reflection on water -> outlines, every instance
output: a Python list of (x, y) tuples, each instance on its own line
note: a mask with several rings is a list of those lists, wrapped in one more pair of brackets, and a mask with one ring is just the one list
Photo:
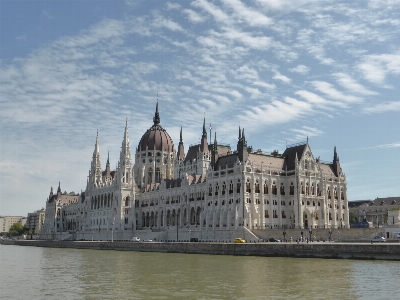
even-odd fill
[(400, 262), (283, 258), (275, 258), (156, 253), (47, 248), (0, 245), (0, 298), (11, 299), (21, 298), (41, 299), (187, 299), (318, 299), (395, 299), (399, 290)]

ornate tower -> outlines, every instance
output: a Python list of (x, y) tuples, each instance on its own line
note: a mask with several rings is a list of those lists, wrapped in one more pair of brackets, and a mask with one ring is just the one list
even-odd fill
[(98, 139), (98, 134), (97, 132), (95, 147), (93, 154), (91, 165), (91, 170), (89, 176), (89, 182), (92, 183), (100, 183), (102, 180), (102, 174), (100, 158), (100, 153)]
[(130, 184), (132, 183), (132, 167), (131, 158), (130, 145), (129, 141), (128, 124), (126, 120), (126, 122), (125, 130), (120, 155), (118, 173), (118, 177), (121, 183)]

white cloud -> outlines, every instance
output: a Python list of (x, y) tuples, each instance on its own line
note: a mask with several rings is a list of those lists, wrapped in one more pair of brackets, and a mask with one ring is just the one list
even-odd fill
[(296, 134), (295, 137), (296, 140), (304, 140), (307, 136), (308, 138), (318, 136), (324, 134), (322, 133), (324, 132), (317, 128), (306, 126), (302, 126), (301, 128), (293, 129), (289, 130)]
[(205, 21), (205, 17), (204, 17), (196, 12), (190, 9), (184, 9), (183, 11), (187, 16), (188, 20), (193, 23), (201, 23)]
[(371, 95), (376, 95), (379, 93), (372, 91), (371, 91), (357, 82), (351, 77), (347, 74), (341, 73), (334, 73), (333, 76), (341, 86), (352, 92), (362, 95), (368, 96)]
[(395, 148), (400, 148), (400, 142), (396, 142), (398, 143), (385, 144), (379, 145), (363, 148), (361, 149), (378, 149)]
[(241, 1), (237, 0), (222, 0), (222, 1), (225, 5), (230, 7), (233, 9), (235, 17), (245, 21), (248, 25), (253, 26), (268, 26), (272, 24), (273, 20), (270, 18), (259, 12), (244, 5)]
[(165, 18), (157, 13), (154, 14), (153, 26), (158, 27), (164, 27), (172, 31), (179, 31), (183, 32), (184, 30), (180, 25), (172, 20)]
[(291, 81), (291, 79), (286, 76), (281, 74), (277, 71), (274, 71), (275, 75), (272, 78), (276, 80), (279, 80), (285, 83), (289, 84)]
[(393, 54), (385, 54), (365, 55), (361, 60), (357, 67), (361, 72), (363, 74), (364, 78), (371, 82), (378, 84), (382, 84), (385, 80), (387, 75), (394, 74), (400, 74), (400, 54), (397, 53)]
[(289, 122), (294, 120), (312, 111), (312, 107), (311, 104), (289, 97), (285, 97), (283, 101), (275, 100), (268, 104), (264, 104), (257, 107), (252, 107), (250, 111), (246, 111), (245, 115), (241, 117), (243, 124), (258, 124), (258, 126), (262, 125), (273, 124), (280, 124)]
[(179, 3), (174, 3), (168, 2), (166, 4), (166, 8), (167, 10), (171, 10), (175, 9), (177, 10), (181, 8), (181, 5), (177, 4)]
[(228, 24), (231, 23), (229, 15), (212, 3), (205, 0), (195, 0), (190, 4), (201, 9), (212, 15), (217, 22)]
[(295, 94), (300, 96), (309, 102), (315, 104), (326, 104), (327, 102), (327, 100), (323, 98), (318, 95), (308, 91), (304, 90), (298, 90), (300, 91), (296, 91)]
[(46, 10), (42, 10), (43, 15), (47, 17), (49, 19), (54, 19), (54, 17), (50, 15), (48, 11)]
[(317, 90), (323, 93), (329, 97), (329, 98), (345, 102), (350, 102), (355, 103), (360, 102), (363, 100), (362, 99), (358, 97), (345, 94), (338, 90), (334, 88), (332, 84), (326, 82), (320, 81), (312, 81), (311, 83), (314, 87)]
[(298, 65), (294, 68), (289, 69), (290, 72), (302, 74), (303, 75), (307, 74), (310, 70), (310, 68), (304, 65)]
[(377, 104), (377, 105), (366, 107), (362, 110), (366, 113), (380, 113), (396, 111), (400, 111), (400, 101), (396, 102), (386, 102)]

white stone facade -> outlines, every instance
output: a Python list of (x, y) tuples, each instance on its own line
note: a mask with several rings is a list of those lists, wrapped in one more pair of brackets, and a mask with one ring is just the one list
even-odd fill
[(61, 193), (56, 197), (51, 193), (46, 206), (46, 223), (41, 238), (54, 238), (49, 234), (57, 231), (61, 238), (63, 232), (69, 232), (74, 239), (129, 240), (140, 232), (151, 232), (158, 240), (167, 239), (166, 231), (180, 230), (187, 240), (192, 236), (209, 239), (217, 235), (222, 238), (242, 230), (260, 229), (283, 228), (349, 228), (349, 221), (346, 177), (342, 172), (335, 148), (333, 163), (324, 163), (313, 155), (308, 142), (288, 147), (283, 153), (264, 154), (260, 151), (254, 151), (247, 146), (244, 130), (240, 130), (236, 149), (232, 150), (229, 146), (219, 145), (215, 136), (213, 145), (208, 144), (204, 120), (201, 144), (191, 145), (185, 155), (181, 129), (180, 142), (176, 152), (169, 134), (161, 127), (157, 104), (154, 124), (143, 136), (136, 150), (133, 166), (128, 134), (128, 123), (126, 126), (118, 165), (115, 171), (110, 171), (109, 158), (104, 172), (101, 167), (99, 144), (97, 137), (86, 189), (74, 203), (66, 202)]

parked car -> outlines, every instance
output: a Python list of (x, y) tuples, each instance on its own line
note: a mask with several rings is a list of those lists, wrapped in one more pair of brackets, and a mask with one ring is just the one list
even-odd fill
[(234, 243), (246, 243), (246, 241), (244, 239), (240, 238), (235, 238), (234, 241)]
[(371, 242), (384, 242), (387, 240), (383, 237), (379, 236), (375, 236), (375, 237), (371, 239)]
[(153, 242), (153, 240), (149, 239), (144, 239), (143, 242)]
[(190, 242), (198, 242), (198, 238), (192, 238), (191, 237)]
[(269, 242), (280, 242), (280, 240), (273, 238), (269, 238)]
[(134, 242), (140, 242), (140, 238), (138, 237), (133, 237), (131, 241)]

